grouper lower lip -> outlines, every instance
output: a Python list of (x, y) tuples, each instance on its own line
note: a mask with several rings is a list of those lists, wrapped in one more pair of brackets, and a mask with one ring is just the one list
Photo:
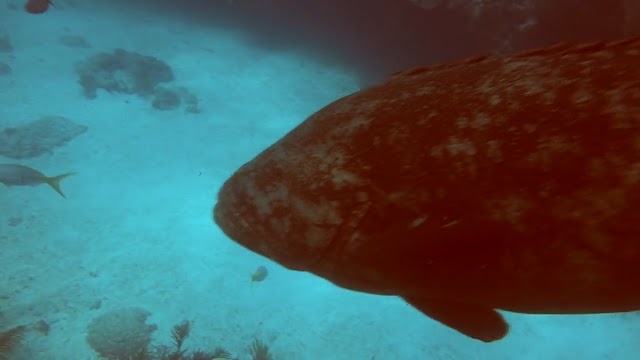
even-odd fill
[(234, 239), (237, 237), (242, 238), (244, 237), (241, 232), (242, 228), (239, 224), (240, 220), (238, 210), (239, 212), (238, 205), (239, 206), (234, 186), (236, 182), (233, 176), (227, 180), (219, 190), (217, 196), (217, 201), (213, 209), (214, 221), (226, 235)]
[(246, 239), (246, 235), (243, 232), (243, 223), (242, 218), (235, 204), (235, 199), (233, 193), (227, 188), (224, 187), (219, 190), (218, 199), (214, 207), (213, 213), (215, 222), (219, 227), (229, 238), (238, 239), (239, 243), (247, 242), (240, 239)]

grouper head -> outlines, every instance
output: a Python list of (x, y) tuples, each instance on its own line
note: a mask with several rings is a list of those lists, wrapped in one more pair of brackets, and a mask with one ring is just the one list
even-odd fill
[(336, 211), (337, 201), (327, 201), (323, 192), (321, 177), (313, 167), (299, 165), (307, 151), (297, 152), (298, 146), (288, 147), (285, 138), (236, 171), (224, 184), (218, 194), (218, 199), (214, 209), (214, 220), (227, 236), (243, 246), (294, 270), (308, 270), (318, 263), (330, 248), (331, 242), (335, 237), (342, 222), (340, 215)]
[[(400, 244), (392, 239), (411, 241), (415, 238), (399, 227), (415, 220), (421, 222), (420, 217), (413, 214), (414, 188), (401, 183), (405, 177), (404, 170), (390, 170), (396, 177), (377, 172), (385, 164), (397, 164), (396, 157), (410, 158), (381, 144), (372, 150), (370, 134), (359, 132), (369, 119), (364, 117), (354, 117), (346, 110), (359, 100), (351, 95), (337, 100), (314, 114), (274, 144), (237, 170), (221, 187), (213, 213), (213, 219), (229, 238), (252, 251), (269, 258), (290, 269), (309, 272), (322, 277), (343, 288), (377, 294), (396, 294), (423, 280), (419, 270), (409, 267), (413, 262), (413, 247)], [(360, 95), (368, 96), (369, 91), (361, 91)]]

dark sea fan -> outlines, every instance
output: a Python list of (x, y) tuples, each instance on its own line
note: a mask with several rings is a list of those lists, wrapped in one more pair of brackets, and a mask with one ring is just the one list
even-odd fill
[(252, 360), (273, 360), (273, 358), (269, 352), (268, 346), (258, 339), (254, 339), (250, 347), (250, 353), (252, 357)]
[(21, 325), (8, 330), (4, 332), (0, 333), (0, 360), (5, 360), (11, 352), (17, 348), (24, 336), (26, 330), (25, 326)]

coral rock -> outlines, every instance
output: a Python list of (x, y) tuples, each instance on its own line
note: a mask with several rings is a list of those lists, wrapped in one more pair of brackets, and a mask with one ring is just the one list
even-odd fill
[(135, 307), (116, 310), (106, 313), (94, 319), (90, 324), (88, 328), (87, 341), (92, 348), (104, 358), (113, 359), (126, 359), (130, 358), (144, 350), (149, 346), (151, 339), (151, 334), (156, 330), (157, 326), (147, 324), (146, 321), (150, 313), (143, 309)]
[(38, 120), (21, 126), (5, 128), (0, 131), (0, 155), (16, 159), (29, 158), (52, 152), (55, 148), (63, 145), (86, 131), (89, 127), (78, 124), (64, 117), (56, 116), (44, 116)]
[(76, 71), (79, 77), (79, 82), (87, 98), (95, 98), (97, 89), (103, 89), (109, 92), (115, 92), (145, 96), (151, 95), (159, 84), (172, 81), (174, 77), (171, 67), (161, 60), (151, 56), (146, 56), (135, 52), (131, 52), (121, 49), (117, 49), (110, 53), (99, 53), (77, 64)]

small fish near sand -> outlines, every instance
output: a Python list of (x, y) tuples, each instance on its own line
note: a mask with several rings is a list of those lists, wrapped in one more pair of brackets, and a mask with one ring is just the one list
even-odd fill
[(39, 171), (29, 167), (17, 164), (0, 164), (0, 182), (7, 186), (36, 186), (42, 184), (47, 184), (50, 186), (63, 197), (66, 198), (60, 187), (60, 181), (65, 178), (76, 173), (71, 172), (49, 177)]
[(254, 282), (261, 282), (265, 279), (266, 279), (268, 275), (268, 271), (266, 267), (262, 266), (259, 266), (251, 275), (251, 281)]

